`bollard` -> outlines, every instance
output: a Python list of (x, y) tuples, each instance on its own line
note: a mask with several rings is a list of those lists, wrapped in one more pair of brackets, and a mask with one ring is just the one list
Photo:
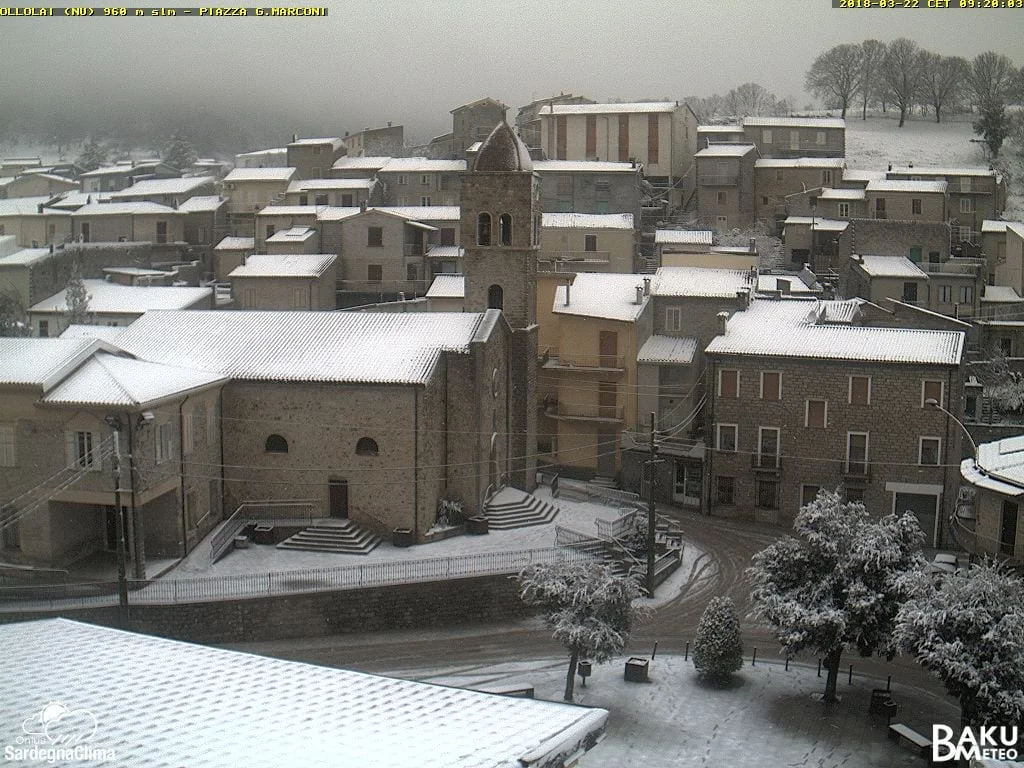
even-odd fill
[(819, 657), (817, 667), (817, 677), (821, 678), (821, 660)]
[(889, 691), (891, 690), (891, 675), (890, 675), (888, 676), (887, 677), (887, 686), (886, 690)]
[(690, 647), (690, 643), (688, 640), (685, 645), (684, 658), (684, 660), (688, 660), (688, 656)]
[(752, 662), (752, 666), (756, 666), (757, 649), (755, 646), (753, 649)]
[(785, 670), (788, 671), (789, 666), (790, 658), (787, 656), (785, 660)]
[(849, 668), (848, 685), (852, 685), (853, 668), (853, 664), (849, 664)]
[(653, 661), (656, 655), (658, 646), (658, 641), (655, 641), (651, 657), (652, 662)]

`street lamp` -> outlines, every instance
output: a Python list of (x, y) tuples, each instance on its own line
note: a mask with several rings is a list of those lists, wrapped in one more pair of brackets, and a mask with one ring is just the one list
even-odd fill
[(128, 594), (126, 570), (127, 553), (126, 548), (125, 523), (122, 502), (122, 485), (120, 435), (123, 426), (121, 418), (116, 415), (109, 415), (104, 419), (112, 431), (114, 447), (114, 458), (113, 474), (115, 509), (115, 527), (117, 559), (119, 605), (120, 620), (123, 627), (127, 627), (128, 611)]
[(926, 406), (933, 407), (944, 413), (956, 423), (966, 436), (972, 448), (972, 457), (976, 468), (980, 469), (980, 465), (978, 459), (978, 446), (967, 428), (958, 418), (945, 408), (941, 406), (935, 398), (928, 398), (924, 401)]

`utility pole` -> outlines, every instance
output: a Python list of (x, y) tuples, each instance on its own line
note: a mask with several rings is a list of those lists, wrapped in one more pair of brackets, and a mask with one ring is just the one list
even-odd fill
[(647, 470), (648, 486), (648, 514), (646, 589), (649, 597), (655, 597), (655, 544), (656, 522), (655, 491), (655, 469), (657, 464), (662, 462), (657, 458), (657, 446), (655, 440), (655, 412), (650, 412), (650, 459), (644, 464)]
[(125, 522), (123, 513), (122, 498), (120, 436), (122, 425), (121, 419), (117, 415), (106, 417), (107, 424), (112, 428), (114, 445), (113, 464), (113, 475), (115, 502), (116, 543), (118, 578), (119, 612), (120, 623), (123, 628), (128, 628), (128, 594), (126, 572), (126, 551)]

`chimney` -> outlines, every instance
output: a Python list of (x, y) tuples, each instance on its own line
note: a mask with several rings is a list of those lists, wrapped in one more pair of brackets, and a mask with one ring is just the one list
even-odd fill
[(752, 236), (749, 240), (749, 251), (752, 255), (757, 253), (756, 244), (756, 240)]
[(651, 282), (651, 278), (645, 277), (643, 280), (643, 290), (645, 297), (650, 295)]
[(748, 288), (741, 288), (736, 290), (736, 298), (737, 310), (742, 311), (749, 305), (749, 297), (750, 293)]
[(297, 133), (293, 133), (292, 136), (292, 141), (293, 143), (298, 141), (298, 137), (299, 138)]
[(789, 279), (777, 278), (776, 283), (780, 293), (783, 295), (790, 295), (791, 291), (791, 283)]
[(644, 295), (644, 291), (643, 286), (635, 286), (635, 304), (639, 305), (643, 303)]
[(727, 326), (729, 318), (729, 313), (725, 311), (721, 311), (716, 316), (718, 323), (718, 335), (725, 335), (727, 330)]
[(863, 264), (863, 255), (859, 253), (855, 255), (855, 258), (858, 264)]
[(363, 214), (367, 211), (367, 202), (365, 199), (360, 202), (360, 210)]
[(565, 301), (564, 305), (569, 307), (570, 301), (570, 296), (571, 282), (567, 282), (565, 285)]

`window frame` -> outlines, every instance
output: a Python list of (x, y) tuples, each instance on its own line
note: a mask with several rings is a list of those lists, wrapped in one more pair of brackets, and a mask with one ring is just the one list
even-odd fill
[(164, 421), (156, 424), (154, 428), (154, 434), (155, 460), (157, 464), (163, 463), (169, 461), (173, 458), (173, 439), (170, 421)]
[[(782, 394), (783, 390), (783, 375), (781, 371), (760, 371), (759, 399), (764, 400), (781, 401), (783, 398)], [(777, 376), (777, 384), (776, 397), (768, 398), (765, 395), (765, 378), (766, 374), (770, 376), (773, 375)]]
[[(739, 369), (731, 368), (722, 368), (718, 370), (717, 397), (725, 399), (738, 399), (740, 388), (740, 373)], [(735, 391), (731, 394), (723, 394), (723, 379), (725, 373), (735, 373)]]
[[(805, 414), (804, 427), (815, 429), (828, 429), (828, 399), (808, 398), (805, 402)], [(820, 425), (811, 423), (810, 414), (810, 405), (813, 403), (821, 403), (823, 407), (822, 410), (822, 422)]]
[[(721, 453), (726, 453), (735, 454), (738, 449), (738, 424), (734, 423), (716, 423), (715, 442), (715, 450)], [(722, 447), (722, 441), (723, 431), (727, 432), (731, 430), (733, 440), (731, 449)]]
[[(870, 463), (870, 432), (847, 431), (846, 440), (846, 449), (844, 465), (844, 469), (847, 474), (866, 474)], [(851, 458), (851, 452), (852, 438), (855, 436), (864, 438), (864, 454), (862, 460), (854, 461)], [(851, 467), (855, 464), (862, 464), (865, 472), (854, 472)]]
[[(851, 374), (848, 378), (848, 405), (869, 406), (872, 404), (872, 395), (873, 383), (871, 375)], [(862, 379), (866, 381), (866, 395), (865, 402), (862, 403), (853, 401), (853, 383), (854, 379)]]
[[(726, 506), (735, 506), (736, 502), (736, 485), (734, 476), (729, 476), (717, 475), (715, 486), (715, 500), (717, 505)], [(728, 489), (727, 499), (723, 498), (723, 490)]]
[(677, 306), (670, 306), (665, 308), (665, 317), (664, 326), (666, 331), (675, 332), (681, 332), (682, 326), (682, 308)]
[[(941, 437), (928, 435), (919, 436), (918, 457), (918, 466), (939, 466), (941, 462), (942, 450), (942, 441)], [(931, 441), (935, 443), (934, 461), (926, 462), (924, 459), (924, 447), (926, 441)]]
[(17, 467), (17, 432), (15, 424), (0, 424), (0, 467)]
[(377, 248), (380, 247), (384, 247), (383, 236), (383, 226), (367, 226), (367, 247)]
[(925, 402), (929, 397), (927, 392), (929, 384), (939, 384), (939, 397), (935, 398), (939, 406), (945, 407), (945, 382), (940, 379), (921, 379), (921, 401), (920, 406), (922, 409), (928, 407)]
[[(771, 468), (778, 468), (781, 457), (781, 428), (776, 426), (758, 426), (757, 452), (756, 454), (758, 467), (765, 468), (764, 457), (774, 457), (774, 464)], [(770, 432), (775, 432), (775, 452), (773, 453), (764, 451), (764, 435)]]

